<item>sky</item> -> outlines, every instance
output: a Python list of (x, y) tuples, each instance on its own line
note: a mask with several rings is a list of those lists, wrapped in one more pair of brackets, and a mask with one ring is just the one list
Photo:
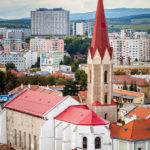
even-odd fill
[[(97, 1), (99, 0), (0, 0), (0, 18), (14, 19), (30, 17), (30, 11), (39, 8), (60, 8), (60, 7), (70, 11), (72, 13), (81, 13), (95, 11), (96, 9)], [(150, 0), (104, 0), (104, 2), (105, 8), (109, 9), (116, 8), (125, 8), (123, 7), (130, 8), (150, 8)]]

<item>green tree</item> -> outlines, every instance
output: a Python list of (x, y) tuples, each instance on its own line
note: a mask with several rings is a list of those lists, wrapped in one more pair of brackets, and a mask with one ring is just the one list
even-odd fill
[(136, 80), (133, 87), (133, 91), (137, 92), (137, 89)]
[(6, 70), (11, 70), (12, 69), (17, 70), (15, 64), (14, 64), (10, 62), (11, 63), (8, 63), (4, 66), (6, 66)]
[(47, 78), (48, 84), (49, 85), (55, 85), (56, 84), (56, 80), (54, 76), (50, 76)]
[(77, 95), (78, 91), (77, 82), (76, 81), (68, 80), (66, 83), (65, 87), (63, 91), (63, 95), (65, 96), (69, 95), (73, 96)]
[(127, 84), (125, 80), (123, 87), (123, 90), (128, 90)]
[(138, 70), (139, 69), (132, 69), (131, 71), (131, 75), (140, 74)]
[(133, 82), (132, 80), (130, 87), (130, 91), (133, 91), (134, 89)]
[(1, 71), (0, 72), (0, 94), (4, 94), (5, 88), (5, 73)]

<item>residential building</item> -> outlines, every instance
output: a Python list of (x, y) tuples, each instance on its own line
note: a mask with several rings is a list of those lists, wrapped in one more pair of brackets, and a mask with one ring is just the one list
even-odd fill
[(150, 106), (147, 105), (146, 107), (142, 106), (137, 106), (130, 111), (130, 112), (125, 115), (125, 122), (126, 124), (134, 120), (146, 119), (150, 119)]
[(86, 21), (76, 21), (72, 23), (73, 25), (73, 36), (82, 36), (83, 34), (87, 34), (88, 37), (90, 34), (90, 23)]
[(34, 65), (37, 61), (37, 54), (38, 53), (34, 52), (28, 51), (30, 52), (12, 52), (8, 54), (1, 54), (0, 57), (0, 62), (1, 64), (6, 65), (6, 64), (11, 62), (12, 63), (16, 66), (16, 68), (18, 71), (28, 69), (30, 69), (32, 65)]
[(22, 49), (22, 40), (18, 39), (4, 39), (4, 51), (7, 55), (8, 54), (11, 52), (20, 52)]
[(9, 38), (20, 39), (24, 41), (26, 39), (31, 36), (31, 29), (29, 28), (18, 28), (20, 29), (14, 28), (0, 28), (0, 34), (2, 34), (4, 39), (7, 38)]
[(30, 50), (37, 52), (40, 57), (40, 54), (45, 53), (51, 52), (54, 51), (64, 53), (64, 40), (62, 39), (48, 39), (34, 38), (35, 39), (31, 39), (30, 42)]
[(74, 78), (70, 76), (65, 74), (65, 73), (60, 72), (56, 72), (50, 75), (53, 76), (56, 78), (61, 77), (66, 79), (73, 80)]
[(126, 61), (129, 56), (131, 60), (131, 62), (138, 61), (149, 61), (150, 59), (150, 39), (146, 37), (141, 37), (140, 39), (128, 38), (111, 38), (110, 41), (110, 45), (113, 47), (114, 51), (114, 55), (113, 57), (115, 61), (119, 61), (119, 60), (122, 55), (125, 61)]
[(116, 103), (117, 103), (118, 107), (119, 108), (124, 106), (122, 105), (129, 104), (144, 104), (145, 96), (145, 95), (146, 94), (142, 93), (131, 91), (116, 89), (114, 89), (113, 92), (113, 98)]
[(118, 89), (123, 90), (123, 87), (126, 80), (127, 87), (129, 91), (131, 83), (136, 84), (137, 88), (137, 92), (144, 93), (145, 95), (145, 97), (150, 97), (150, 90), (149, 81), (148, 83), (146, 79), (132, 77), (128, 75), (115, 75), (113, 81), (114, 89)]
[(135, 120), (128, 123), (123, 126), (119, 126), (115, 124), (111, 124), (110, 131), (111, 129), (111, 135), (113, 142), (113, 146), (114, 150), (149, 150), (150, 148), (150, 128), (149, 130), (150, 124), (150, 119), (142, 119), (140, 120)]
[(32, 35), (35, 36), (48, 36), (52, 35), (56, 37), (65, 37), (70, 35), (69, 15), (69, 11), (67, 11), (61, 8), (48, 9), (44, 8), (40, 8), (35, 11), (31, 11), (31, 27)]
[(47, 65), (39, 67), (41, 68), (41, 71), (46, 71), (50, 73), (50, 74), (53, 73), (60, 71), (64, 71), (69, 73), (70, 71), (71, 73), (71, 66), (61, 65), (52, 65), (46, 66)]
[(137, 73), (146, 74), (150, 74), (150, 63), (136, 63), (129, 65), (125, 65), (115, 64), (113, 69), (115, 73), (116, 72), (123, 72), (127, 75), (131, 75), (132, 70), (136, 70), (139, 72)]
[(60, 52), (52, 51), (53, 52), (45, 53), (41, 54), (40, 57), (40, 67), (42, 68), (44, 66), (59, 65), (60, 65), (60, 62), (63, 61), (64, 53)]

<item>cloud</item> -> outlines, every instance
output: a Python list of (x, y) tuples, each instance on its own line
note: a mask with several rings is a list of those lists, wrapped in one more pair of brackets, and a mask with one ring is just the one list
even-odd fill
[[(2, 16), (4, 18), (9, 18), (11, 19), (16, 18), (29, 17), (30, 15), (30, 11), (39, 8), (43, 7), (44, 8), (56, 8), (61, 7), (65, 9), (70, 10), (71, 13), (96, 11), (97, 0), (74, 0), (76, 1), (68, 0), (0, 0), (0, 16)], [(149, 8), (150, 6), (150, 0), (110, 0), (104, 0), (105, 8), (120, 8), (124, 7), (131, 8)], [(130, 2), (132, 1), (132, 3)]]

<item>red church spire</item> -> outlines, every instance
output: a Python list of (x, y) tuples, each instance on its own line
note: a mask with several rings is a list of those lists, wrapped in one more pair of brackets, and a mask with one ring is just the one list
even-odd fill
[(111, 59), (112, 57), (112, 53), (113, 49), (110, 47), (109, 40), (108, 36), (107, 27), (105, 16), (104, 8), (103, 4), (103, 0), (98, 0), (98, 3), (96, 15), (94, 28), (93, 32), (93, 36), (90, 49), (92, 58), (93, 58), (97, 49), (98, 49), (101, 57), (103, 59), (106, 49), (108, 49)]

